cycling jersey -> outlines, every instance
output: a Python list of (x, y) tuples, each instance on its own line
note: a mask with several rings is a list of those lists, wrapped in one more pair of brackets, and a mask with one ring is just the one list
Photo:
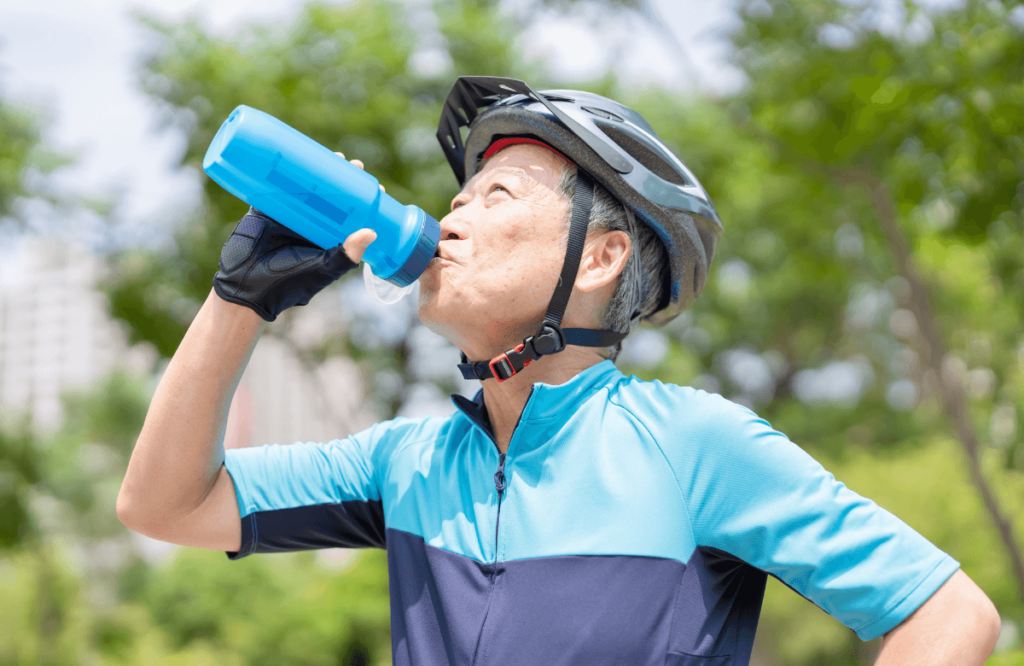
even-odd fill
[(775, 576), (867, 639), (882, 635), (904, 620), (958, 569), (957, 563), (891, 514), (846, 488), (808, 455), (748, 409), (705, 391), (623, 376), (609, 360), (590, 367), (563, 385), (535, 384), (504, 456), (498, 453), (480, 393), (474, 401), (453, 395), (458, 410), (452, 416), (391, 420), (339, 441), (227, 450), (225, 464), (234, 481), (242, 523), (242, 549), (228, 556), (339, 546), (387, 548), (389, 566), (394, 664), (461, 664), (650, 664), (720, 666), (748, 663), (767, 575)]

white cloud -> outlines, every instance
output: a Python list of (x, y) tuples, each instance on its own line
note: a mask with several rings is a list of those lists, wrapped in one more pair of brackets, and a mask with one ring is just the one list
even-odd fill
[[(809, 404), (831, 403), (846, 406), (854, 406), (874, 380), (874, 374), (870, 364), (865, 358), (855, 357), (849, 360), (832, 362), (820, 368), (803, 370), (795, 374), (792, 381), (792, 388), (798, 399)], [(897, 400), (905, 397), (905, 386), (897, 389)]]

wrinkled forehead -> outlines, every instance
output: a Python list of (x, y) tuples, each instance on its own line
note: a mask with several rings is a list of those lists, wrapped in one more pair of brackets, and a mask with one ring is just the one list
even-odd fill
[(489, 181), (493, 176), (502, 175), (514, 177), (518, 185), (525, 190), (539, 185), (555, 191), (565, 169), (569, 164), (566, 160), (552, 150), (533, 144), (516, 144), (503, 149), (482, 163), (482, 168), (463, 186), (463, 191), (472, 191), (480, 182)]

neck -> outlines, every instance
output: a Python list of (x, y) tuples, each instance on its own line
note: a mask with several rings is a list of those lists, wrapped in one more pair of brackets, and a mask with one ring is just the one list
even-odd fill
[(513, 433), (532, 390), (533, 383), (538, 382), (554, 385), (566, 383), (582, 371), (604, 360), (595, 349), (569, 345), (564, 351), (537, 360), (503, 383), (490, 379), (482, 382), (485, 403), (499, 451), (504, 454), (507, 450)]

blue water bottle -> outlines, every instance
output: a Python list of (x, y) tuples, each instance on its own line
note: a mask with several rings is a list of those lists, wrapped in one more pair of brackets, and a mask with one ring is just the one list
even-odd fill
[(242, 105), (233, 111), (216, 134), (204, 158), (203, 169), (214, 180), (237, 197), (324, 249), (336, 247), (357, 229), (372, 228), (378, 237), (366, 250), (363, 258), (376, 276), (400, 287), (408, 286), (419, 277), (435, 254), (440, 235), (439, 223), (414, 205), (404, 206), (381, 190), (375, 178), (302, 133), (264, 112)]

